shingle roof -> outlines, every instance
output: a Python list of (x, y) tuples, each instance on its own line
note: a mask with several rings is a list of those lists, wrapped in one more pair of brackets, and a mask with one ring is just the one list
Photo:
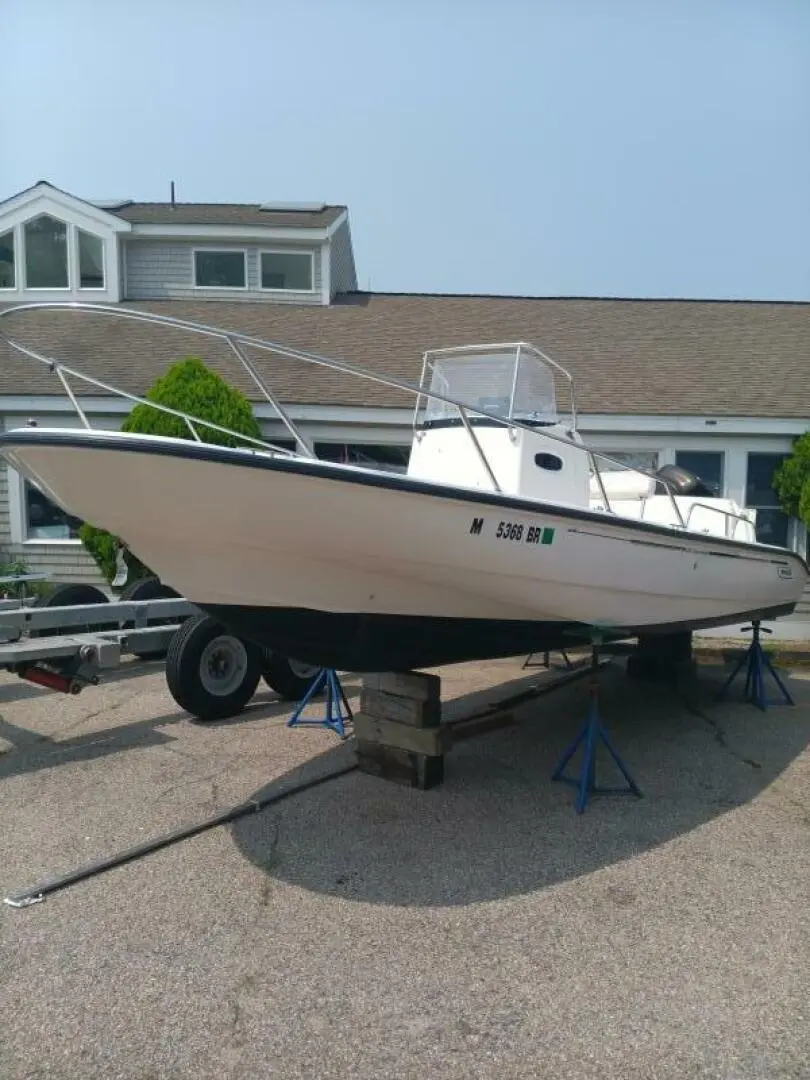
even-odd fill
[(324, 206), (321, 210), (309, 209), (274, 209), (262, 210), (259, 204), (226, 204), (150, 202), (134, 202), (109, 211), (120, 218), (133, 224), (186, 225), (237, 225), (273, 228), (328, 228), (345, 210), (345, 206)]
[[(508, 298), (504, 297), (371, 294), (340, 295), (332, 306), (281, 305), (267, 302), (137, 301), (125, 306), (238, 330), (354, 363), (380, 373), (417, 381), (424, 348), (519, 339), (532, 341), (569, 369), (575, 377), (579, 411), (593, 413), (810, 418), (810, 303)], [(174, 358), (191, 353), (201, 356), (254, 400), (260, 396), (223, 344), (175, 330), (76, 312), (44, 312), (0, 321), (0, 330), (130, 392), (143, 393)], [(387, 406), (412, 406), (410, 395), (318, 368), (255, 352), (256, 365), (282, 400), (291, 403)], [(62, 393), (57, 379), (39, 372), (0, 343), (0, 394)]]

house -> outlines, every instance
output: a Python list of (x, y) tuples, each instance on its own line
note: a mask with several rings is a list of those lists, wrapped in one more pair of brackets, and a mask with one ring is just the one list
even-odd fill
[[(400, 379), (419, 380), (423, 349), (485, 341), (530, 340), (566, 366), (575, 378), (579, 429), (590, 444), (630, 463), (658, 466), (673, 462), (699, 473), (714, 489), (758, 510), (758, 536), (807, 554), (806, 529), (781, 511), (771, 485), (772, 472), (810, 422), (810, 303), (560, 298), (363, 293), (358, 287), (347, 207), (327, 204), (199, 204), (82, 200), (43, 181), (0, 204), (0, 307), (53, 300), (99, 301), (232, 329), (342, 360)], [(193, 351), (250, 396), (265, 434), (278, 440), (287, 434), (272, 408), (222, 342), (174, 330), (84, 313), (51, 311), (2, 319), (0, 332), (132, 394), (142, 394), (171, 361)], [(258, 352), (255, 366), (324, 457), (384, 461), (404, 469), (410, 441), (414, 399), (400, 391)], [(0, 469), (0, 548), (61, 580), (97, 580), (97, 571), (75, 536), (76, 525), (10, 469)], [(57, 378), (27, 362), (0, 340), (0, 423), (80, 423)], [(94, 425), (116, 427), (132, 406), (102, 391), (80, 397)]]

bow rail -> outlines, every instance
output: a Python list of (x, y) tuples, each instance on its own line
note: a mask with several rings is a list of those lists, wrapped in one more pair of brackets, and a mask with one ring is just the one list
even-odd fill
[[(83, 426), (92, 430), (92, 426), (70, 383), (71, 378), (112, 395), (153, 408), (183, 420), (195, 441), (201, 441), (197, 427), (204, 427), (244, 442), (261, 451), (288, 456), (318, 458), (312, 444), (259, 374), (245, 350), (252, 349), (324, 368), (411, 394), (415, 397), (417, 410), (422, 398), (442, 402), (455, 408), (495, 490), (500, 491), (494, 472), (470, 421), (471, 416), (483, 418), (513, 430), (535, 431), (533, 427), (511, 415), (504, 416), (493, 410), (475, 407), (424, 385), (372, 372), (359, 366), (241, 332), (151, 312), (141, 311), (126, 307), (75, 301), (46, 301), (14, 305), (0, 311), (0, 321), (15, 315), (46, 311), (74, 311), (172, 328), (219, 340), (227, 345), (292, 437), (298, 450), (293, 450), (238, 432), (123, 390), (26, 346), (4, 333), (0, 322), (0, 339), (12, 350), (44, 366), (59, 379)], [(581, 442), (573, 443), (546, 429), (544, 436), (567, 446), (573, 446), (587, 455), (606, 510), (613, 513), (598, 461), (606, 462), (617, 469), (645, 475), (664, 487), (673, 509), (677, 528), (686, 529), (687, 525), (670, 483), (650, 469), (631, 466)], [(571, 396), (572, 426), (576, 421), (572, 377), (559, 363), (535, 349), (538, 353), (568, 380)], [(512, 342), (484, 348), (534, 348), (522, 342)], [(432, 350), (431, 356), (445, 350)]]

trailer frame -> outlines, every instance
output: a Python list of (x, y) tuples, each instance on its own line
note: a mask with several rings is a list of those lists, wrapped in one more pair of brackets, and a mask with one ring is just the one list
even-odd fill
[[(16, 674), (23, 679), (57, 691), (76, 694), (89, 685), (98, 685), (102, 672), (117, 668), (125, 656), (163, 650), (185, 620), (200, 613), (200, 608), (183, 598), (161, 598), (141, 601), (113, 601), (95, 604), (46, 607), (32, 607), (18, 599), (0, 600), (0, 668)], [(30, 631), (58, 631), (63, 629), (67, 632), (31, 638)], [(164, 625), (149, 627), (148, 622), (155, 619), (177, 620)], [(74, 629), (84, 625), (95, 628), (86, 631)]]

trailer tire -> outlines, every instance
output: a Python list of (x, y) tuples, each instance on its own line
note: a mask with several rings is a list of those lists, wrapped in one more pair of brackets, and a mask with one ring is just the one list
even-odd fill
[(167, 652), (166, 677), (169, 689), (176, 703), (202, 723), (229, 718), (241, 712), (255, 693), (262, 671), (262, 653), (258, 647), (233, 635), (215, 618), (201, 614), (190, 618), (179, 627), (172, 638)]
[[(109, 603), (108, 597), (98, 588), (89, 584), (64, 583), (55, 585), (48, 593), (38, 596), (32, 605), (38, 608), (49, 607), (100, 605)], [(52, 628), (32, 628), (29, 632), (30, 637), (45, 637), (68, 633), (84, 633), (117, 628), (117, 623), (78, 624)]]
[(265, 654), (262, 675), (266, 684), (283, 699), (293, 701), (300, 701), (305, 695), (320, 670), (318, 666), (303, 663), (278, 652), (273, 651)]
[[(123, 588), (117, 599), (122, 602), (129, 601), (143, 601), (157, 599), (179, 598), (179, 594), (169, 586), (164, 584), (155, 576), (137, 579)], [(167, 656), (168, 648), (153, 650), (140, 650), (135, 647), (131, 647), (132, 654), (142, 660), (156, 660), (163, 659)], [(156, 618), (147, 620), (147, 626), (171, 625), (178, 621), (175, 617), (163, 619)], [(127, 623), (126, 628), (132, 627), (134, 623)]]

